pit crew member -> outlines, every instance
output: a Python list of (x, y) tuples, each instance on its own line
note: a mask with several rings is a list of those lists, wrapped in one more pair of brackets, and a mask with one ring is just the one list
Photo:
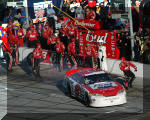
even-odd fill
[(57, 54), (57, 61), (56, 59), (58, 66), (57, 64), (57, 68), (59, 71), (63, 71), (63, 63), (64, 53), (65, 47), (63, 43), (61, 42), (59, 37), (57, 37), (56, 40), (56, 45), (55, 46)]
[(40, 75), (40, 62), (44, 60), (43, 54), (42, 51), (41, 45), (42, 44), (38, 43), (35, 45), (37, 46), (33, 51), (32, 65), (33, 72), (35, 69), (37, 74), (36, 76), (38, 77), (42, 77)]
[(75, 46), (75, 38), (72, 38), (72, 42), (68, 45), (68, 53), (70, 62), (72, 66), (72, 69), (77, 69), (77, 63), (75, 58), (76, 54), (75, 51), (76, 53)]
[(130, 67), (132, 67), (136, 70), (134, 71), (137, 71), (137, 67), (131, 62), (124, 59), (126, 58), (124, 57), (121, 58), (121, 63), (119, 65), (121, 71), (123, 71), (125, 78), (129, 78), (128, 85), (128, 87), (132, 87), (132, 84), (135, 79), (135, 75), (130, 69)]

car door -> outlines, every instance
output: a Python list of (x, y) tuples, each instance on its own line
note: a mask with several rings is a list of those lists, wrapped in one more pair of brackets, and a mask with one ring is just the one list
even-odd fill
[(72, 94), (74, 97), (78, 97), (78, 91), (80, 87), (80, 86), (77, 81), (78, 79), (78, 74), (76, 72), (73, 76), (72, 74), (71, 80), (72, 78), (71, 87)]
[(84, 90), (83, 83), (83, 79), (82, 75), (78, 75), (77, 78), (77, 83), (75, 87), (75, 92), (76, 90), (75, 94), (76, 92), (76, 97), (79, 97), (81, 100), (84, 96)]

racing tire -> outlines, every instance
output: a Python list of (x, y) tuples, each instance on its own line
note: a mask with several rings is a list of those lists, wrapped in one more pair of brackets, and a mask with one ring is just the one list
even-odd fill
[(34, 54), (30, 53), (29, 54), (27, 57), (27, 62), (29, 66), (32, 66), (32, 59), (33, 55)]
[(85, 95), (84, 102), (86, 103), (84, 103), (86, 107), (89, 107), (90, 105), (90, 101), (88, 95)]
[(69, 84), (67, 84), (67, 94), (69, 97), (73, 97), (72, 96), (71, 88)]

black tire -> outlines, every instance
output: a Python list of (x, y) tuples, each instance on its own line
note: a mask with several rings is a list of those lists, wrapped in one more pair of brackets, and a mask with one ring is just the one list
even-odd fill
[(70, 97), (72, 97), (71, 88), (68, 82), (67, 87), (67, 95)]
[(29, 66), (32, 66), (32, 59), (33, 55), (34, 54), (30, 53), (29, 54), (27, 57), (27, 62)]
[(90, 101), (88, 95), (85, 95), (84, 102), (86, 103), (84, 103), (86, 107), (89, 107), (90, 105)]

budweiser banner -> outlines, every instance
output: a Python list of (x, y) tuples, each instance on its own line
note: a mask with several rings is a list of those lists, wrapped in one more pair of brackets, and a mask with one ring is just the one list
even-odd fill
[[(90, 29), (100, 29), (102, 27), (100, 26), (99, 21), (96, 21), (96, 20), (76, 19), (78, 22), (75, 22), (75, 24), (76, 26), (81, 27), (81, 25), (85, 26), (86, 28), (90, 28)], [(78, 22), (80, 22), (78, 23)], [(79, 24), (80, 23), (80, 24)]]
[(80, 36), (79, 39), (80, 37), (79, 42), (79, 53), (84, 56), (85, 50), (86, 43), (87, 44), (92, 44), (92, 46), (96, 49), (94, 50), (98, 50), (99, 46), (99, 41), (103, 40), (103, 42), (106, 47), (107, 58), (117, 59), (118, 57), (118, 50), (116, 46), (116, 34), (117, 33), (103, 30), (96, 30), (91, 33), (87, 32), (89, 31), (83, 30), (79, 32)]

